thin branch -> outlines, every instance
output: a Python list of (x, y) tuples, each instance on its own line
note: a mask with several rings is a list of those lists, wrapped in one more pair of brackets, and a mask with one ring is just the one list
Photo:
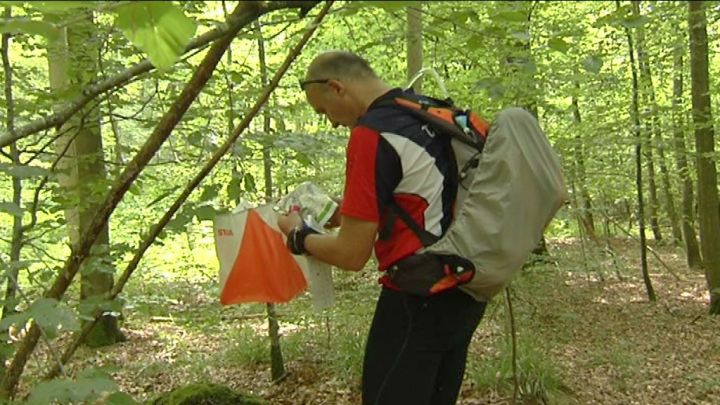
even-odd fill
[[(668, 265), (664, 262), (657, 251), (656, 251), (646, 244), (645, 245), (645, 249), (651, 253), (666, 270), (678, 281), (683, 279)], [(608, 221), (612, 223), (626, 235), (634, 240), (639, 242), (639, 239), (632, 235), (629, 230), (625, 229), (623, 226), (613, 219), (609, 217), (606, 213), (601, 211), (603, 215)]]
[(509, 285), (505, 290), (506, 301), (508, 310), (510, 327), (512, 351), (512, 361), (513, 383), (514, 389), (511, 404), (517, 404), (518, 396), (520, 390), (519, 383), (519, 377), (517, 361), (518, 356), (517, 351), (517, 343), (515, 322)]
[[(13, 142), (33, 134), (52, 127), (59, 127), (86, 104), (100, 94), (117, 87), (124, 85), (136, 76), (152, 70), (154, 66), (146, 59), (134, 66), (108, 79), (86, 88), (80, 97), (70, 102), (66, 106), (52, 114), (34, 121), (16, 130), (14, 134), (8, 132), (0, 133), (0, 148), (4, 148)], [(306, 9), (311, 7), (318, 3), (317, 1), (274, 1), (272, 2), (254, 2), (258, 7), (249, 7), (243, 14), (232, 18), (244, 21), (255, 16), (253, 9), (259, 10), (262, 15), (275, 10), (295, 8)], [(199, 36), (192, 40), (185, 49), (185, 53), (202, 47), (226, 35), (237, 24), (228, 20), (225, 26), (217, 28)]]

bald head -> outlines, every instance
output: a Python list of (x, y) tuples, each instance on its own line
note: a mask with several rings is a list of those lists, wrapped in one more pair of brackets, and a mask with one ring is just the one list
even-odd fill
[(313, 107), (315, 111), (326, 116), (335, 127), (340, 126), (353, 127), (374, 100), (388, 91), (390, 87), (378, 78), (366, 60), (351, 52), (333, 51), (320, 54), (312, 61), (308, 69), (305, 81), (301, 82), (301, 87), (305, 92), (309, 104)]
[(377, 79), (377, 76), (367, 61), (354, 53), (343, 51), (332, 51), (320, 54), (313, 60), (308, 69), (306, 79), (310, 80), (323, 79), (336, 79), (346, 81), (360, 81), (368, 79)]

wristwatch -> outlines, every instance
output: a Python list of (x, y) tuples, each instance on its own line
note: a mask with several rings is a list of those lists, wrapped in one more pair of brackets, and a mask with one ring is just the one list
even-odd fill
[(305, 240), (308, 235), (313, 234), (318, 234), (320, 233), (305, 223), (305, 221), (302, 221), (301, 224), (294, 228), (288, 233), (287, 238), (287, 247), (292, 253), (296, 255), (307, 254), (307, 251), (305, 247)]

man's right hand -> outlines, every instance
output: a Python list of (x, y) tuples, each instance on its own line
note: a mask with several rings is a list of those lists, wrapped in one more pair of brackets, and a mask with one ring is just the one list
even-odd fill
[(342, 199), (340, 198), (333, 198), (333, 200), (337, 203), (337, 207), (332, 216), (325, 225), (325, 228), (335, 228), (341, 225), (341, 215), (340, 213), (342, 204)]

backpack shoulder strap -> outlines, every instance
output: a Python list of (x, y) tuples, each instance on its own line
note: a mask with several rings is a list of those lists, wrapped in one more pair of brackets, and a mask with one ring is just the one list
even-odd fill
[(420, 240), (422, 244), (426, 247), (431, 245), (438, 241), (441, 238), (420, 227), (414, 219), (401, 207), (393, 199), (388, 206), (391, 212), (387, 220), (386, 225), (381, 231), (380, 238), (383, 239), (389, 237), (396, 218), (400, 218), (413, 232)]
[[(374, 107), (395, 107), (411, 114), (420, 120), (429, 124), (440, 133), (448, 135), (467, 145), (477, 149), (478, 151), (482, 150), (490, 126), (474, 113), (462, 111), (455, 106), (451, 99), (441, 100), (428, 97), (415, 97), (404, 95), (380, 101)], [(467, 126), (463, 127), (456, 122), (456, 115), (467, 114), (468, 123), (474, 126), (481, 137), (476, 136)]]

